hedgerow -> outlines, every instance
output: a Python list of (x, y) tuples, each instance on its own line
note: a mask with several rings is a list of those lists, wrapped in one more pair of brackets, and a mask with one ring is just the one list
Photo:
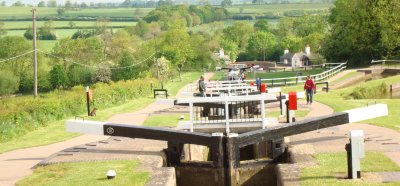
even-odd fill
[[(24, 96), (4, 99), (0, 100), (0, 142), (7, 141), (17, 136), (36, 129), (40, 127), (45, 126), (51, 121), (58, 120), (68, 117), (79, 115), (83, 115), (87, 112), (86, 101), (86, 94), (85, 87), (81, 86), (77, 86), (67, 90), (60, 90), (58, 89), (45, 94), (40, 94), (36, 99), (31, 96)], [(102, 109), (117, 105), (123, 104), (127, 101), (142, 97), (149, 96), (151, 92), (150, 87), (150, 83), (151, 79), (138, 79), (136, 80), (132, 80), (116, 82), (117, 83), (112, 82), (108, 84), (102, 83), (97, 83), (90, 88), (93, 94), (92, 108)], [(153, 78), (152, 82), (157, 82)]]

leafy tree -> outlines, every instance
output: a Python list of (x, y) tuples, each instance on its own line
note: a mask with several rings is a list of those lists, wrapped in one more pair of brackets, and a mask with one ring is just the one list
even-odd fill
[(7, 34), (7, 32), (4, 27), (4, 22), (0, 22), (0, 38), (3, 36)]
[(103, 47), (99, 38), (92, 37), (90, 38), (79, 38), (74, 40), (66, 38), (59, 40), (60, 41), (54, 45), (53, 49), (52, 54), (59, 57), (55, 60), (59, 61), (64, 62), (64, 68), (67, 69), (67, 64), (71, 61), (87, 65), (95, 65), (99, 63), (103, 56)]
[(167, 79), (169, 71), (169, 62), (166, 58), (162, 56), (161, 58), (157, 59), (155, 64), (154, 65), (153, 71), (153, 75), (157, 77), (157, 79), (161, 79), (159, 80), (164, 81)]
[(44, 1), (40, 1), (38, 4), (38, 7), (45, 7), (45, 2)]
[(14, 93), (18, 90), (19, 82), (19, 78), (9, 71), (0, 71), (0, 95), (9, 95)]
[[(9, 58), (20, 55), (21, 54), (31, 50), (31, 45), (24, 37), (16, 36), (6, 36), (1, 38), (0, 39), (0, 51), (0, 58)], [(10, 62), (0, 64), (0, 68), (4, 69), (5, 68), (9, 69), (9, 71), (13, 71), (15, 75), (19, 75), (21, 71), (22, 72), (25, 71), (27, 67), (31, 65), (30, 60), (31, 56), (30, 55), (26, 55), (19, 58), (9, 61)]]
[[(117, 68), (118, 67), (127, 67), (129, 68), (116, 69), (112, 70), (112, 79), (113, 81), (128, 80), (134, 78), (137, 72), (135, 72), (135, 67), (131, 65), (135, 64), (133, 62), (133, 58), (128, 52), (124, 52), (122, 55), (121, 59), (119, 60)], [(131, 67), (128, 67), (129, 66)]]
[(20, 7), (25, 6), (21, 1), (16, 1), (12, 6)]
[(247, 48), (250, 53), (257, 54), (254, 56), (256, 60), (261, 58), (264, 62), (265, 60), (265, 58), (268, 52), (272, 52), (277, 43), (275, 36), (272, 33), (268, 32), (256, 32), (250, 36), (248, 48)]
[[(51, 20), (47, 21), (46, 21), (43, 26), (39, 28), (38, 34), (38, 38), (42, 40), (56, 40), (57, 38), (58, 37), (54, 34), (53, 29), (53, 25), (52, 27), (53, 21)], [(32, 37), (33, 39), (33, 36)]]
[(67, 0), (69, 1), (66, 1), (64, 6), (67, 10), (71, 8), (72, 8), (72, 4), (71, 1)]
[(143, 38), (148, 32), (149, 30), (149, 24), (146, 22), (142, 20), (139, 20), (137, 24), (133, 27), (129, 27), (125, 29), (131, 34), (133, 34)]
[(63, 16), (65, 13), (65, 9), (63, 8), (58, 8), (57, 11), (58, 16)]
[(122, 2), (120, 6), (123, 7), (130, 7), (132, 4), (133, 3), (129, 0), (124, 0), (126, 1)]
[(255, 4), (260, 4), (260, 5), (265, 2), (262, 0), (253, 0), (252, 3)]
[(47, 1), (47, 7), (57, 7), (57, 2), (54, 0), (51, 0)]
[(59, 88), (66, 88), (69, 83), (68, 80), (67, 72), (66, 71), (63, 67), (64, 66), (58, 65), (56, 65), (50, 70), (49, 75), (49, 80), (51, 84), (54, 89)]
[(302, 50), (305, 45), (303, 45), (302, 40), (302, 38), (292, 34), (291, 34), (281, 39), (281, 44), (283, 48), (287, 48), (288, 49), (294, 53), (294, 52), (298, 52)]
[(355, 0), (351, 1), (337, 0), (329, 18), (331, 30), (323, 45), (322, 50), (325, 56), (329, 60), (339, 61), (348, 59), (351, 66), (365, 65), (370, 63), (371, 59), (388, 58), (399, 56), (400, 48), (400, 43), (398, 35), (400, 31), (400, 21), (398, 13), (400, 9), (400, 2), (387, 0)]
[(220, 44), (222, 48), (223, 48), (227, 55), (229, 55), (230, 58), (233, 62), (236, 61), (237, 58), (239, 54), (239, 48), (237, 44), (233, 41), (225, 39), (224, 39), (220, 41)]
[[(221, 38), (220, 40), (221, 46), (223, 46), (225, 51), (230, 55), (231, 59), (236, 60), (236, 58), (240, 53), (245, 51), (248, 44), (248, 41), (250, 36), (253, 32), (253, 26), (248, 23), (249, 22), (241, 21), (237, 21), (239, 22), (235, 22), (232, 26), (227, 27), (223, 29), (223, 33)], [(232, 46), (235, 45), (237, 46)]]
[(84, 85), (91, 82), (91, 77), (92, 73), (91, 69), (75, 64), (71, 64), (73, 65), (69, 66), (67, 74), (68, 75), (69, 83), (70, 83), (69, 86), (74, 87), (72, 86), (80, 85)]
[(94, 24), (94, 32), (97, 34), (102, 34), (106, 32), (107, 32), (107, 28), (108, 26), (109, 20), (104, 18), (99, 18)]
[(112, 37), (110, 43), (106, 46), (107, 48), (106, 54), (108, 59), (117, 59), (121, 58), (122, 54), (126, 52), (132, 53), (134, 51), (138, 48), (141, 41), (136, 35), (130, 36), (129, 33), (124, 30), (118, 30)]
[(33, 37), (33, 32), (32, 27), (28, 27), (24, 34), (24, 37), (27, 39), (32, 40), (34, 36)]
[(6, 1), (2, 1), (0, 5), (0, 6), (4, 6), (2, 7), (6, 6)]
[(225, 7), (228, 6), (232, 6), (232, 1), (230, 0), (224, 0), (221, 2), (221, 6)]
[(161, 49), (160, 53), (166, 57), (166, 59), (170, 61), (172, 65), (176, 66), (176, 65), (180, 63), (184, 65), (185, 66), (190, 66), (186, 64), (188, 63), (192, 60), (194, 56), (193, 51), (191, 47), (189, 35), (185, 30), (181, 29), (176, 29), (166, 32), (162, 39), (163, 40), (161, 44)]
[(94, 36), (95, 34), (93, 30), (87, 30), (85, 29), (83, 30), (80, 29), (76, 31), (71, 37), (71, 39), (84, 38), (88, 38)]
[(254, 25), (255, 31), (266, 32), (270, 31), (269, 27), (268, 22), (267, 20), (261, 19), (262, 20), (257, 20), (255, 24)]
[(81, 8), (88, 8), (88, 5), (84, 2), (83, 1), (80, 5)]
[(92, 82), (94, 83), (101, 82), (105, 83), (109, 83), (111, 80), (112, 73), (108, 65), (104, 64), (99, 67), (101, 68), (97, 68), (94, 73), (92, 77)]

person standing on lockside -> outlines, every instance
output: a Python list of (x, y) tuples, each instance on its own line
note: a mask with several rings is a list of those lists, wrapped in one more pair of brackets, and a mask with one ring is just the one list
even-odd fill
[(314, 94), (316, 89), (315, 84), (311, 77), (312, 76), (307, 76), (307, 79), (304, 86), (304, 90), (306, 91), (307, 100), (307, 104), (312, 104), (313, 100), (313, 94)]

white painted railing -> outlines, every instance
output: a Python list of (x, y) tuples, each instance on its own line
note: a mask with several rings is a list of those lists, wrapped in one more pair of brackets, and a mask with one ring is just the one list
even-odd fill
[(180, 104), (189, 104), (189, 117), (190, 131), (193, 132), (194, 128), (193, 124), (197, 122), (195, 121), (194, 120), (194, 109), (193, 107), (195, 103), (224, 103), (225, 107), (224, 106), (225, 116), (225, 120), (221, 120), (221, 123), (225, 123), (225, 127), (226, 133), (230, 133), (230, 129), (229, 125), (231, 120), (230, 121), (229, 114), (229, 105), (230, 103), (243, 101), (244, 102), (256, 101), (260, 101), (261, 116), (262, 128), (266, 128), (265, 107), (265, 101), (272, 100), (274, 101), (278, 99), (273, 95), (265, 94), (260, 95), (241, 96), (229, 97), (214, 97), (208, 98), (210, 97), (204, 98), (205, 97), (189, 98), (185, 98), (177, 99), (177, 103)]
[[(275, 78), (261, 79), (261, 83), (265, 83), (269, 86), (275, 86), (290, 85), (294, 84), (303, 83), (306, 81), (307, 76), (294, 76), (296, 77), (279, 78)], [(310, 75), (314, 81), (318, 82), (329, 78), (335, 75), (343, 70), (347, 68), (347, 62), (343, 63), (326, 63), (323, 65), (337, 65), (335, 67), (321, 73), (320, 74)], [(246, 83), (255, 82), (254, 78), (249, 80), (239, 80), (217, 81), (210, 81), (205, 84), (212, 86), (227, 87), (232, 87), (245, 86)], [(186, 91), (189, 92), (194, 92), (198, 91), (198, 87), (197, 83), (193, 83), (188, 85)]]

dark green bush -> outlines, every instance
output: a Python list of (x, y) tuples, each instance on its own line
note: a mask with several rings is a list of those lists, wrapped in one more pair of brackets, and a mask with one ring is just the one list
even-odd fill
[(388, 91), (388, 86), (387, 84), (383, 82), (383, 83), (377, 86), (369, 87), (358, 87), (353, 90), (350, 94), (351, 97), (355, 99), (372, 99), (383, 98), (387, 95)]
[(19, 78), (9, 71), (0, 71), (0, 96), (3, 95), (9, 95), (14, 93), (18, 90), (19, 82)]

